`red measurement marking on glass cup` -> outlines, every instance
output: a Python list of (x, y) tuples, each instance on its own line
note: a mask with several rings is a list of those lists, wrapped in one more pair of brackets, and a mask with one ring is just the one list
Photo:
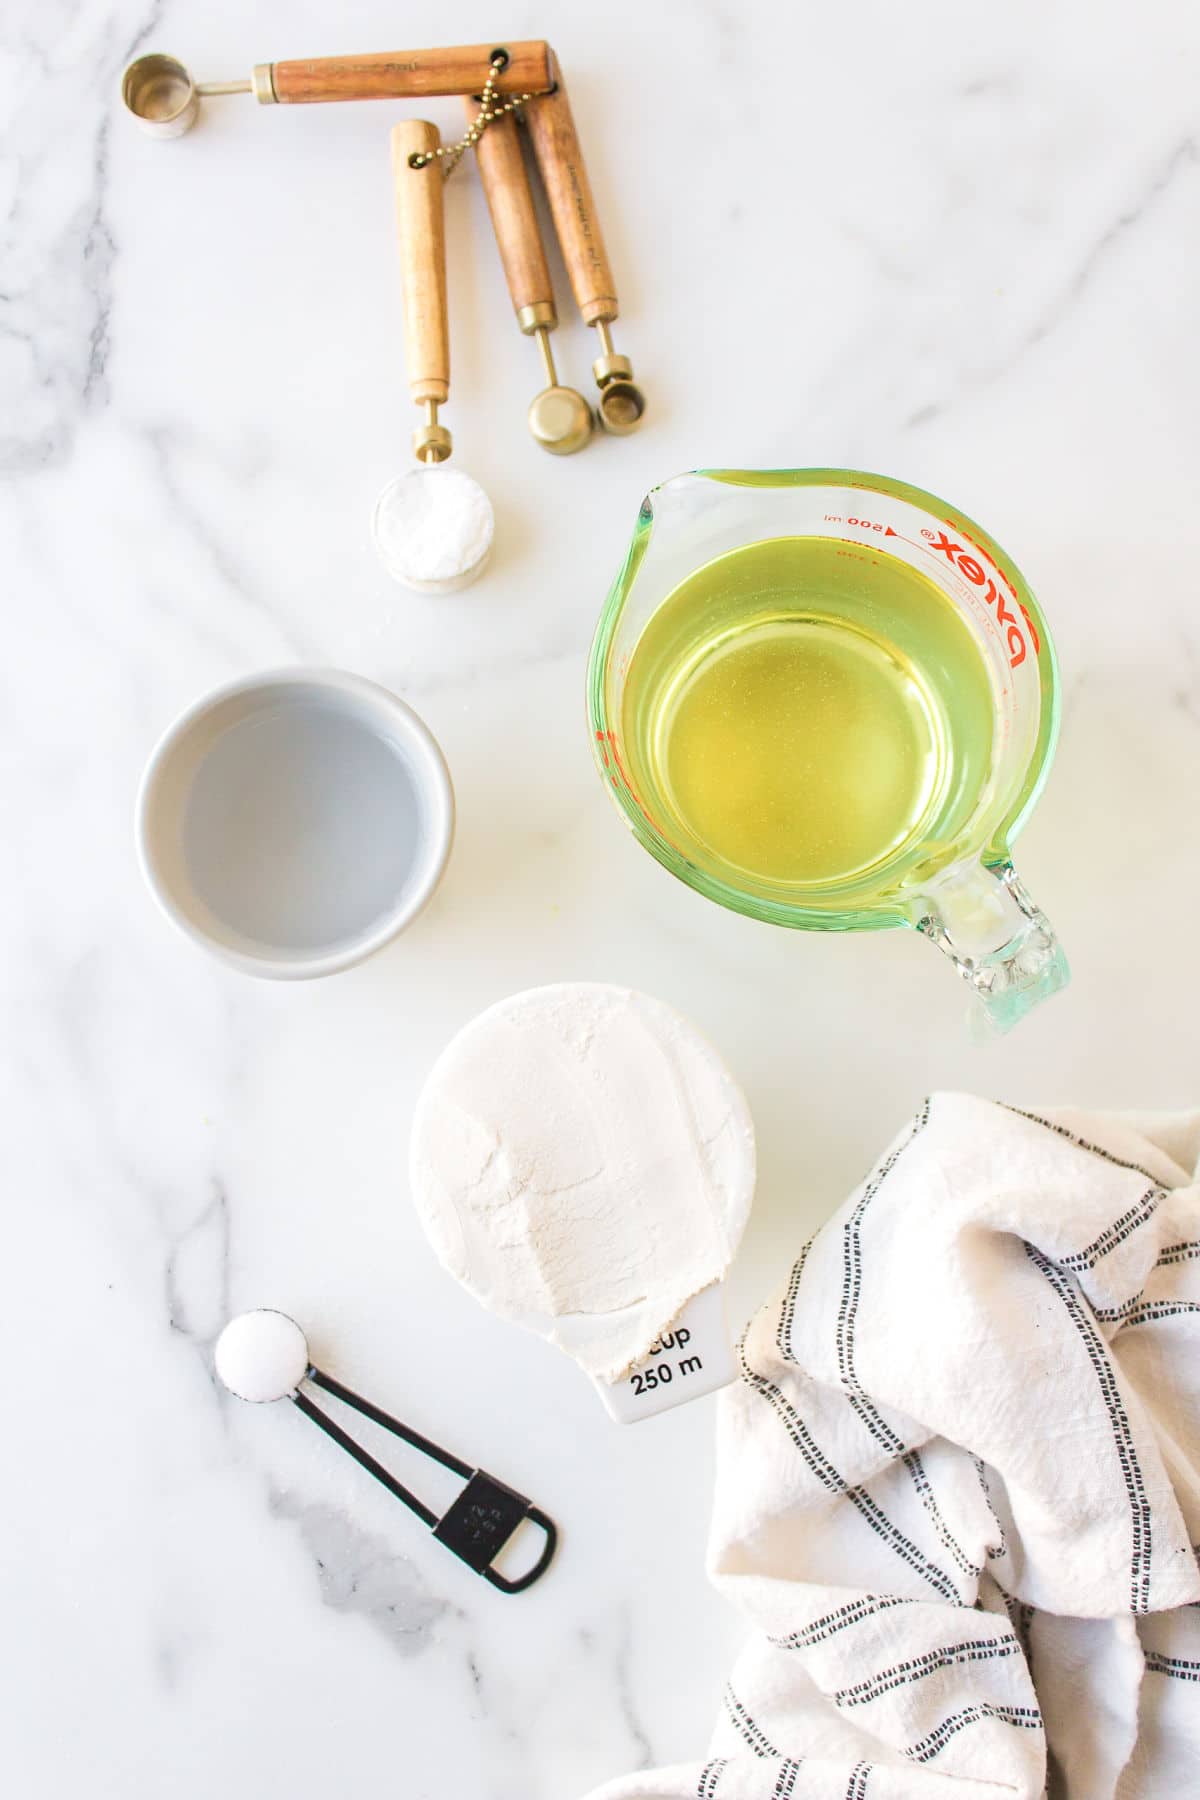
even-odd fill
[(892, 526), (854, 516), (845, 516), (826, 513), (824, 517), (824, 522), (838, 523), (873, 531), (885, 536), (895, 536), (899, 535)]
[(610, 728), (606, 731), (596, 730), (595, 735), (604, 769), (613, 787), (623, 787), (648, 823), (657, 831), (656, 823), (643, 804), (623, 765), (614, 731)]
[[(1013, 581), (984, 548), (960, 526), (951, 521), (946, 522), (952, 532), (966, 541), (978, 555), (973, 555), (946, 533), (921, 528), (921, 541), (911, 538), (888, 525), (861, 517), (826, 513), (823, 522), (844, 525), (878, 533), (885, 537), (895, 536), (919, 549), (944, 555), (954, 569), (973, 586), (986, 590), (981, 596), (986, 604), (994, 608), (997, 625), (1004, 631), (1011, 667), (1018, 667), (1026, 658), (1027, 646), (1016, 615), (1009, 607), (998, 583), (1008, 590), (1027, 628), (1036, 654), (1040, 654), (1041, 645), (1036, 626), (1018, 595)], [(995, 581), (986, 572), (987, 568), (994, 572)]]
[(1018, 595), (1014, 582), (1008, 574), (970, 534), (960, 527), (960, 533), (980, 554), (989, 567), (993, 569), (1007, 588), (1015, 601), (1023, 617), (1033, 643), (1035, 653), (1040, 655), (1041, 645), (1039, 634), (1033, 620)]
[[(1015, 613), (1008, 606), (997, 582), (1008, 588), (1029, 631), (1036, 652), (1040, 651), (1040, 642), (1032, 620), (1016, 595), (1015, 587), (983, 548), (957, 527), (951, 528), (968, 540), (979, 556), (972, 556), (944, 530), (937, 533), (922, 527), (922, 534), (932, 552), (943, 555), (953, 568), (972, 585), (986, 590), (983, 597), (988, 605), (995, 608), (997, 622), (1004, 631), (1011, 667), (1018, 667), (1027, 657), (1027, 645)], [(997, 581), (988, 575), (983, 564), (995, 574)]]

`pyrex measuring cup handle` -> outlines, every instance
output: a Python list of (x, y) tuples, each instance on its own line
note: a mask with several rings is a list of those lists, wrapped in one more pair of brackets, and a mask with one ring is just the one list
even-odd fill
[(914, 920), (917, 928), (948, 954), (979, 1002), (974, 1021), (983, 1036), (1007, 1032), (1037, 1004), (1067, 986), (1070, 967), (1050, 925), (1008, 862), (990, 870), (981, 861), (950, 867), (929, 884), (917, 905)]

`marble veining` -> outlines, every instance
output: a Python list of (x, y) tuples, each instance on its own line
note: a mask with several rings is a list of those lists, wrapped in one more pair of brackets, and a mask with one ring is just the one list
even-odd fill
[(395, 1554), (388, 1539), (359, 1530), (343, 1510), (323, 1505), (305, 1505), (288, 1493), (271, 1493), (271, 1517), (295, 1521), (316, 1567), (323, 1603), (338, 1612), (360, 1615), (383, 1635), (390, 1647), (401, 1656), (417, 1655), (429, 1645), (433, 1625), (450, 1610), (448, 1601), (430, 1593), (422, 1574), (410, 1559)]
[[(1120, 252), (1128, 235), (1136, 231), (1164, 195), (1195, 168), (1198, 160), (1196, 137), (1188, 135), (1171, 149), (1160, 167), (1154, 170), (1139, 195), (1099, 232), (1056, 298), (1052, 300), (1043, 314), (1028, 327), (1020, 341), (1001, 358), (980, 371), (969, 385), (968, 392), (1003, 379), (1022, 355), (1051, 336), (1081, 301), (1110, 258)], [(927, 423), (944, 410), (942, 403), (932, 402), (913, 413), (906, 422), (911, 428)]]
[[(0, 1508), (0, 1598), (9, 1634), (4, 1771), (21, 1800), (196, 1800), (394, 1791), (409, 1800), (579, 1800), (607, 1776), (702, 1749), (742, 1627), (704, 1582), (713, 1402), (621, 1431), (565, 1358), (481, 1311), (434, 1264), (404, 1179), (410, 1111), (432, 1058), (473, 1013), (522, 985), (577, 978), (640, 986), (687, 1012), (721, 1049), (751, 1102), (760, 1153), (759, 1197), (730, 1289), (737, 1327), (929, 1088), (968, 1087), (1025, 1105), (1193, 1106), (1200, 1034), (1192, 989), (1200, 851), (1191, 802), (1200, 768), (1194, 578), (1198, 15), (1162, 0), (1073, 11), (1017, 0), (972, 29), (956, 5), (734, 8), (720, 1), (455, 7), (453, 23), (364, 0), (267, 10), (169, 0), (14, 1), (0, 19), (0, 726), (3, 1302), (9, 1452)], [(592, 771), (580, 693), (589, 635), (647, 487), (689, 466), (822, 464), (876, 467), (942, 493), (982, 521), (1022, 566), (1052, 621), (1065, 675), (1063, 743), (1017, 861), (1072, 957), (1075, 985), (1000, 1045), (970, 1047), (953, 974), (912, 935), (803, 938), (723, 914), (669, 879), (626, 835)], [(204, 80), (244, 75), (266, 58), (492, 37), (497, 29), (552, 38), (567, 70), (623, 300), (617, 335), (650, 399), (642, 432), (553, 462), (524, 433), (538, 360), (513, 323), (477, 182), (466, 165), (447, 187), (456, 457), (488, 489), (498, 516), (493, 568), (463, 596), (411, 597), (388, 582), (370, 548), (371, 506), (409, 456), (387, 134), (404, 109), (460, 129), (458, 105), (258, 108), (249, 98), (206, 101), (199, 128), (174, 144), (141, 138), (117, 107), (119, 71), (140, 48), (169, 50)], [(444, 746), (458, 790), (459, 840), (436, 904), (388, 953), (334, 980), (286, 989), (244, 980), (178, 940), (143, 893), (132, 852), (132, 800), (148, 750), (179, 709), (217, 681), (300, 660), (348, 667), (392, 686), (420, 710)], [(230, 1312), (268, 1303), (298, 1317), (322, 1366), (538, 1500), (564, 1528), (554, 1572), (521, 1600), (500, 1598), (288, 1405), (244, 1406), (214, 1383), (211, 1344)], [(562, 325), (554, 344), (563, 380), (586, 386), (592, 352), (553, 252)], [(448, 1500), (441, 1472), (403, 1463), (416, 1487)]]

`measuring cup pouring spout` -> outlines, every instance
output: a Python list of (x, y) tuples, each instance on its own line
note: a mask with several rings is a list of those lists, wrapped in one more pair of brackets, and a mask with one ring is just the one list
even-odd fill
[(731, 909), (774, 924), (811, 930), (915, 929), (948, 954), (972, 993), (978, 1023), (989, 1033), (1006, 1030), (1069, 980), (1066, 960), (1049, 923), (1014, 871), (1010, 847), (1045, 784), (1060, 721), (1057, 665), (1045, 617), (1019, 570), (982, 527), (941, 499), (906, 483), (854, 470), (696, 471), (661, 484), (645, 498), (625, 561), (602, 612), (588, 667), (588, 708), (596, 766), (636, 838), (681, 881)]

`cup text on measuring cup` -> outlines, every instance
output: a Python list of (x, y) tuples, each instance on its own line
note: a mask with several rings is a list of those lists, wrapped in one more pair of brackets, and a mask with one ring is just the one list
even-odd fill
[[(1027, 645), (1015, 613), (1009, 609), (997, 583), (989, 577), (979, 561), (942, 531), (935, 534), (927, 531), (921, 534), (930, 540), (933, 551), (941, 552), (963, 577), (977, 587), (986, 586), (985, 601), (995, 606), (998, 623), (1005, 630), (1011, 668), (1019, 666), (1027, 656)], [(1038, 648), (1035, 631), (1024, 607), (1017, 601), (1018, 609)]]
[(649, 1358), (664, 1358), (660, 1363), (649, 1364), (633, 1372), (630, 1379), (636, 1396), (651, 1391), (661, 1385), (669, 1385), (677, 1372), (682, 1379), (703, 1369), (703, 1359), (697, 1354), (682, 1356), (673, 1367), (668, 1352), (682, 1350), (691, 1340), (692, 1333), (688, 1328), (678, 1327), (666, 1333), (651, 1347)]

